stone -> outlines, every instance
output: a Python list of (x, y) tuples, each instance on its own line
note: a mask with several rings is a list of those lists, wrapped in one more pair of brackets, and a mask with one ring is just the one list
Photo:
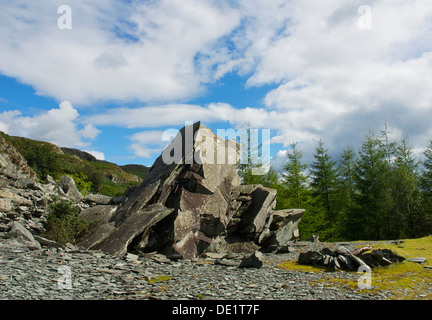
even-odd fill
[(79, 191), (76, 186), (75, 182), (72, 177), (71, 177), (67, 175), (63, 175), (58, 183), (67, 197), (76, 202), (80, 202), (83, 198), (82, 194)]
[(48, 247), (58, 248), (63, 247), (63, 245), (55, 241), (47, 239), (37, 235), (33, 235), (34, 239), (42, 245)]
[(151, 227), (169, 215), (174, 210), (166, 207), (160, 204), (153, 204), (148, 207), (134, 212), (121, 224), (117, 228), (113, 228), (111, 232), (105, 235), (105, 238), (96, 245), (88, 249), (100, 250), (106, 253), (121, 257), (127, 252), (128, 245), (138, 236), (144, 240), (145, 240)]
[(276, 250), (277, 255), (278, 254), (281, 254), (294, 252), (295, 250), (291, 247), (289, 245), (285, 245), (280, 247)]
[(15, 208), (23, 206), (30, 207), (34, 204), (33, 203), (32, 201), (20, 195), (17, 189), (7, 188), (9, 189), (3, 188), (1, 189), (0, 190), (0, 211), (6, 212), (11, 211)]
[(424, 257), (413, 257), (415, 258), (411, 258), (405, 259), (408, 261), (421, 264), (426, 262), (428, 260)]
[(263, 265), (263, 255), (261, 252), (257, 251), (256, 250), (253, 254), (246, 257), (242, 260), (239, 266), (239, 268), (261, 268)]
[(91, 194), (86, 195), (83, 200), (86, 202), (90, 203), (94, 203), (98, 205), (107, 205), (111, 203), (112, 197), (100, 194), (95, 194), (89, 193)]
[(7, 238), (12, 239), (27, 247), (31, 249), (37, 250), (41, 248), (40, 244), (36, 241), (31, 233), (19, 223), (15, 221), (10, 223), (10, 230), (7, 234)]
[(313, 235), (307, 239), (306, 240), (306, 241), (315, 242), (317, 242), (315, 243), (319, 242), (319, 235)]
[(277, 190), (266, 188), (260, 185), (251, 185), (255, 190), (251, 194), (252, 200), (248, 209), (244, 212), (240, 218), (241, 220), (237, 227), (236, 232), (241, 235), (248, 235), (248, 238), (258, 240), (259, 236), (265, 229), (267, 223), (271, 223), (271, 217), (276, 205), (276, 198)]
[(80, 238), (78, 242), (78, 246), (85, 249), (89, 249), (92, 248), (104, 240), (114, 229), (113, 223), (110, 223), (110, 220), (118, 207), (109, 205), (105, 206), (101, 205), (82, 210), (77, 217), (87, 220), (92, 227), (89, 233)]
[(252, 253), (261, 248), (253, 241), (245, 241), (241, 239), (243, 238), (233, 236), (229, 237), (217, 236), (219, 237), (214, 238), (211, 243), (205, 251), (206, 254), (211, 253)]
[(130, 253), (127, 253), (126, 256), (126, 260), (129, 261), (138, 261), (139, 257), (138, 255)]
[(212, 259), (221, 259), (225, 257), (227, 255), (224, 253), (217, 253), (207, 252), (206, 251), (205, 256)]
[(304, 209), (288, 209), (284, 210), (279, 210), (274, 212), (272, 220), (270, 227), (270, 232), (268, 236), (263, 240), (263, 247), (271, 247), (275, 249), (285, 246), (289, 245), (289, 243), (299, 237), (299, 233), (298, 226), (305, 211)]
[(232, 259), (221, 258), (223, 259), (217, 259), (215, 262), (215, 264), (219, 265), (228, 266), (239, 266), (239, 262)]

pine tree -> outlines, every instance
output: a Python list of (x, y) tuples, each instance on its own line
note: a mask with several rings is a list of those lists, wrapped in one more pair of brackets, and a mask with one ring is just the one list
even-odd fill
[(328, 150), (324, 148), (324, 144), (321, 139), (316, 147), (314, 156), (315, 160), (311, 165), (311, 185), (313, 194), (323, 206), (325, 209), (327, 217), (332, 221), (335, 216), (335, 212), (333, 207), (335, 194), (337, 185), (337, 173), (335, 167), (336, 162), (332, 160), (330, 155), (328, 154)]
[(389, 233), (388, 229), (390, 216), (391, 198), (389, 188), (390, 166), (388, 162), (388, 155), (381, 141), (370, 133), (365, 139), (358, 153), (359, 155), (356, 163), (355, 174), (355, 178), (358, 194), (356, 194), (356, 201), (359, 207), (351, 213), (350, 221), (357, 226), (356, 230), (352, 230), (357, 238), (374, 239), (385, 239)]
[(289, 208), (304, 208), (305, 204), (309, 201), (309, 197), (308, 178), (305, 172), (307, 165), (302, 163), (303, 153), (297, 149), (297, 143), (293, 143), (289, 146), (291, 147), (291, 152), (288, 152), (288, 160), (284, 166), (284, 172), (282, 173), (283, 179), (283, 183), (285, 190), (285, 205)]
[(355, 183), (354, 177), (355, 171), (355, 161), (356, 157), (354, 149), (351, 147), (345, 147), (342, 151), (340, 162), (338, 166), (338, 172), (339, 192), (342, 196), (345, 201), (341, 206), (350, 209), (354, 208)]
[(432, 201), (432, 140), (431, 140), (428, 145), (425, 151), (424, 150), (424, 155), (425, 159), (422, 163), (424, 168), (423, 171), (421, 179), (421, 185), (424, 196), (428, 201)]
[(390, 222), (391, 238), (412, 237), (419, 233), (419, 228), (421, 224), (420, 219), (421, 209), (420, 211), (421, 196), (419, 186), (420, 177), (418, 171), (418, 162), (413, 158), (411, 149), (408, 145), (408, 138), (404, 136), (399, 145), (396, 145), (394, 166), (392, 178), (392, 192), (394, 207), (392, 213), (392, 218)]
[[(258, 144), (259, 139), (257, 130), (252, 128), (251, 124), (247, 122), (240, 131), (242, 136), (238, 138), (241, 149), (241, 158), (238, 167), (238, 172), (243, 184), (260, 184), (267, 179), (274, 178), (274, 170), (272, 171), (269, 163), (265, 163), (265, 157), (269, 155), (264, 154), (262, 143)], [(262, 172), (266, 174), (261, 174)]]
[(422, 171), (420, 186), (421, 184), (422, 201), (423, 223), (422, 234), (432, 234), (432, 139), (428, 145), (424, 153), (425, 158), (422, 163), (423, 165), (423, 173)]
[(337, 169), (338, 173), (338, 181), (337, 202), (336, 209), (338, 213), (337, 222), (338, 220), (338, 228), (339, 236), (343, 239), (349, 238), (352, 229), (355, 229), (355, 226), (350, 226), (349, 214), (355, 209), (355, 192), (356, 188), (354, 175), (355, 171), (356, 153), (352, 147), (345, 147), (342, 151)]

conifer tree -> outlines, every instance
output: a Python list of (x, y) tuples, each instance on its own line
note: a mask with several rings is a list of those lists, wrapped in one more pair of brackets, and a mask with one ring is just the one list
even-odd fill
[(303, 153), (297, 149), (297, 143), (292, 143), (290, 146), (290, 152), (288, 152), (288, 159), (283, 168), (284, 172), (282, 173), (283, 179), (283, 183), (285, 190), (285, 205), (287, 205), (287, 208), (304, 208), (305, 204), (309, 201), (309, 197), (308, 178), (305, 172), (307, 165), (302, 163)]
[(420, 211), (421, 196), (419, 187), (420, 177), (418, 171), (418, 162), (413, 158), (411, 148), (409, 147), (407, 137), (403, 137), (401, 141), (395, 150), (395, 157), (392, 179), (392, 193), (394, 206), (392, 213), (392, 218), (390, 222), (391, 234), (391, 238), (410, 237), (414, 237), (419, 231), (421, 209)]
[(432, 233), (432, 139), (424, 152), (423, 169), (420, 185), (421, 185), (422, 200), (423, 224), (422, 234), (428, 235)]
[(357, 188), (356, 201), (359, 207), (351, 213), (351, 222), (356, 226), (356, 230), (351, 231), (356, 234), (356, 238), (375, 239), (384, 239), (389, 233), (389, 216), (391, 204), (391, 197), (389, 188), (390, 166), (388, 162), (388, 154), (383, 146), (382, 142), (370, 133), (364, 140), (358, 153), (358, 158), (356, 162), (355, 175), (355, 179)]
[(319, 140), (318, 145), (315, 150), (314, 157), (315, 159), (311, 165), (311, 185), (313, 194), (324, 207), (327, 216), (331, 221), (335, 216), (335, 210), (333, 206), (335, 201), (335, 194), (337, 187), (337, 173), (335, 167), (336, 162), (332, 160), (331, 156), (328, 154), (328, 150), (324, 148), (324, 144), (322, 140)]
[(356, 226), (349, 226), (349, 214), (355, 209), (355, 182), (354, 173), (356, 157), (355, 150), (351, 147), (345, 147), (342, 151), (337, 168), (338, 176), (337, 174), (338, 185), (336, 209), (338, 213), (337, 218), (339, 237), (346, 240), (350, 235), (350, 229), (354, 229)]
[(424, 197), (430, 205), (431, 203), (432, 205), (432, 140), (431, 140), (428, 145), (425, 151), (424, 152), (424, 159), (422, 163), (424, 168), (423, 169), (421, 180), (421, 186)]

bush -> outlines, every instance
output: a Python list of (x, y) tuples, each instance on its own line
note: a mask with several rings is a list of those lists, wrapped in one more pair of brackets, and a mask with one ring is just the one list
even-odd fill
[(46, 231), (41, 235), (47, 238), (63, 244), (70, 243), (76, 243), (77, 239), (89, 231), (89, 223), (84, 219), (82, 219), (77, 216), (79, 212), (79, 208), (73, 205), (71, 201), (57, 199), (53, 201), (49, 207), (49, 212), (47, 222)]
[(75, 182), (77, 189), (81, 192), (86, 191), (91, 192), (92, 190), (92, 182), (88, 181), (88, 177), (83, 172), (79, 172), (71, 175)]

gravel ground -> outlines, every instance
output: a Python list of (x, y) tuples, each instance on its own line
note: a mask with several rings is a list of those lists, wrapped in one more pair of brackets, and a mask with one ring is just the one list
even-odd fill
[[(220, 264), (221, 260), (208, 258), (201, 258), (193, 261), (187, 260), (170, 261), (158, 255), (141, 257), (135, 256), (128, 258), (116, 258), (97, 251), (86, 251), (64, 248), (45, 248), (31, 252), (28, 248), (0, 249), (0, 299), (13, 300), (87, 300), (124, 299), (128, 300), (145, 299), (172, 300), (182, 299), (226, 300), (378, 300), (390, 298), (390, 293), (361, 290), (354, 286), (338, 285), (338, 280), (348, 279), (357, 283), (360, 275), (354, 272), (308, 272), (296, 270), (287, 270), (275, 267), (283, 261), (296, 260), (300, 252), (335, 245), (321, 243), (299, 242), (292, 245), (293, 252), (282, 254), (264, 254), (265, 264), (260, 268), (238, 268), (239, 259), (224, 259), (230, 266)], [(351, 244), (344, 244), (352, 248)]]

